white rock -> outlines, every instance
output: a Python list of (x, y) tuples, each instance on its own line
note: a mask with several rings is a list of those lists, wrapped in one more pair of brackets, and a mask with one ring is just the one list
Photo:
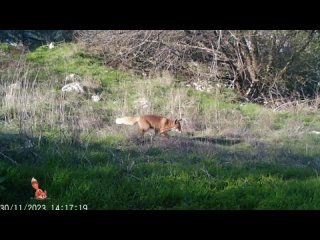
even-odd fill
[(96, 102), (100, 101), (101, 97), (97, 95), (94, 95), (91, 97), (94, 102)]
[(50, 48), (48, 49), (53, 49), (54, 48), (54, 44), (55, 43), (51, 42), (48, 47)]
[(8, 43), (12, 46), (17, 47), (19, 45), (16, 43), (12, 42)]
[(77, 82), (73, 83), (71, 83), (66, 85), (62, 87), (62, 91), (67, 92), (73, 92), (84, 93), (83, 87)]
[(77, 80), (80, 80), (80, 76), (77, 75), (73, 73), (68, 75), (67, 75), (65, 79), (65, 80), (69, 82)]

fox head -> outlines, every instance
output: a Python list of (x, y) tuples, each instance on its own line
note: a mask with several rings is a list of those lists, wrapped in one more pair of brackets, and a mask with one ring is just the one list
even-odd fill
[(175, 129), (180, 132), (181, 132), (181, 126), (180, 121), (181, 123), (182, 119), (178, 119), (180, 120), (176, 119), (174, 123), (175, 125)]

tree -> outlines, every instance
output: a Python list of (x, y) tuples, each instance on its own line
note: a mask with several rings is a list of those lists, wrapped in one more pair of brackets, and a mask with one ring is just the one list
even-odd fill
[(164, 31), (150, 30), (144, 31), (129, 30), (125, 31), (76, 31), (78, 39), (85, 42), (89, 46), (99, 51), (103, 56), (106, 64), (116, 67), (132, 68), (145, 73), (150, 73), (165, 70), (183, 76), (191, 81), (199, 79), (205, 80), (211, 83), (224, 83), (233, 88), (240, 95), (253, 102), (269, 102), (279, 98), (302, 98), (308, 91), (308, 96), (314, 96), (315, 84), (319, 75), (318, 66), (319, 55), (314, 53), (315, 48), (319, 53), (319, 32), (312, 30), (308, 31), (252, 30), (236, 30), (232, 31), (226, 30), (196, 30)]

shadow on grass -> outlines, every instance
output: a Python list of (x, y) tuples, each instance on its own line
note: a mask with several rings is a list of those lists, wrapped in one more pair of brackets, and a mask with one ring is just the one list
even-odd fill
[(208, 137), (178, 138), (172, 137), (168, 139), (160, 137), (154, 139), (138, 143), (135, 141), (122, 141), (109, 143), (102, 140), (92, 141), (83, 144), (79, 143), (74, 144), (71, 140), (62, 142), (56, 139), (27, 137), (27, 135), (17, 134), (0, 133), (0, 161), (12, 164), (16, 164), (27, 162), (34, 164), (42, 163), (51, 160), (61, 164), (74, 165), (88, 165), (92, 166), (108, 162), (113, 164), (116, 163), (120, 165), (132, 160), (137, 159), (141, 162), (152, 160), (166, 159), (170, 158), (175, 162), (197, 157), (197, 162), (211, 158), (216, 158), (222, 163), (245, 163), (249, 161), (267, 161), (279, 164), (310, 166), (319, 170), (320, 166), (316, 150), (311, 154), (298, 149), (295, 144), (289, 145), (259, 142), (249, 143), (237, 138), (212, 138)]
[[(214, 209), (243, 208), (254, 208), (267, 196), (275, 195), (268, 181), (278, 180), (281, 188), (283, 171), (277, 163), (289, 165), (293, 162), (308, 166), (308, 162), (315, 162), (317, 158), (293, 151), (294, 147), (288, 148), (275, 144), (271, 145), (263, 144), (241, 148), (241, 142), (234, 144), (216, 141), (204, 141), (186, 138), (173, 138), (166, 140), (159, 138), (152, 143), (137, 145), (120, 141), (116, 143), (108, 144), (102, 141), (89, 142), (88, 144), (72, 144), (68, 142), (62, 143), (53, 139), (40, 140), (17, 134), (0, 134), (0, 151), (18, 163), (15, 165), (4, 157), (0, 155), (0, 177), (6, 177), (5, 181), (0, 185), (6, 188), (0, 195), (0, 203), (35, 203), (29, 199), (35, 194), (30, 183), (32, 177), (37, 178), (42, 189), (47, 191), (50, 198), (45, 204), (75, 204), (88, 203), (91, 209), (154, 209), (158, 208), (167, 209), (174, 208), (197, 209), (210, 208)], [(309, 168), (308, 172), (303, 172), (299, 169), (285, 173), (285, 177), (297, 179), (300, 174), (302, 180), (315, 175), (313, 170)], [(262, 175), (266, 177), (267, 192), (261, 195), (261, 199), (255, 198), (257, 190), (261, 188), (260, 183)], [(17, 153), (28, 146), (30, 154), (22, 157)], [(272, 168), (269, 164), (261, 165), (264, 161), (272, 159), (274, 164)], [(235, 185), (229, 192), (225, 190), (231, 183)], [(242, 205), (237, 204), (242, 197)], [(259, 164), (250, 164), (251, 160)], [(240, 165), (234, 164), (239, 162), (244, 164)], [(252, 200), (252, 206), (247, 204)]]
[(202, 137), (194, 137), (190, 139), (202, 142), (210, 143), (215, 144), (224, 145), (228, 146), (241, 143), (243, 141), (240, 139), (235, 139), (219, 138)]
[(100, 198), (97, 192), (90, 193), (90, 189), (103, 189), (123, 176), (127, 176), (132, 168), (131, 163), (126, 156), (132, 154), (132, 151), (120, 150), (113, 146), (104, 143), (80, 144), (81, 143), (74, 144), (71, 140), (62, 142), (58, 139), (44, 138), (40, 139), (21, 134), (16, 134), (0, 133), (0, 180), (5, 179), (0, 185), (0, 203), (13, 204), (17, 204), (28, 203), (32, 204), (36, 203), (43, 204), (31, 199), (34, 195), (34, 190), (31, 186), (31, 178), (34, 177), (39, 181), (39, 187), (44, 190), (47, 190), (50, 200), (43, 202), (44, 204), (51, 203), (62, 204), (60, 203), (73, 204), (79, 202), (86, 202), (85, 198), (91, 198), (90, 203), (94, 206), (99, 205)]
[[(0, 160), (3, 160), (8, 161), (13, 164), (18, 164), (21, 160), (22, 159), (30, 159), (39, 160), (39, 155), (34, 151), (34, 147), (39, 143), (39, 139), (22, 134), (9, 134), (5, 133), (5, 134), (1, 133), (3, 134), (0, 134)], [(44, 143), (45, 141), (46, 140), (41, 141)]]

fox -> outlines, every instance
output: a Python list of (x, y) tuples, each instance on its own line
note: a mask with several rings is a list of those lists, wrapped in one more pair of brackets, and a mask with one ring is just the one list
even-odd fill
[(138, 123), (140, 130), (142, 138), (146, 132), (150, 129), (154, 129), (156, 135), (160, 133), (160, 135), (168, 137), (168, 131), (175, 129), (181, 133), (181, 126), (180, 121), (181, 123), (182, 119), (178, 119), (172, 120), (168, 118), (159, 115), (155, 115), (151, 114), (152, 115), (148, 115), (132, 116), (126, 117), (116, 118), (116, 124), (134, 125), (134, 124)]
[(43, 200), (47, 198), (47, 193), (45, 189), (43, 192), (43, 190), (39, 188), (38, 182), (36, 178), (35, 180), (34, 176), (31, 180), (32, 187), (36, 190), (35, 195), (35, 199), (39, 200)]

